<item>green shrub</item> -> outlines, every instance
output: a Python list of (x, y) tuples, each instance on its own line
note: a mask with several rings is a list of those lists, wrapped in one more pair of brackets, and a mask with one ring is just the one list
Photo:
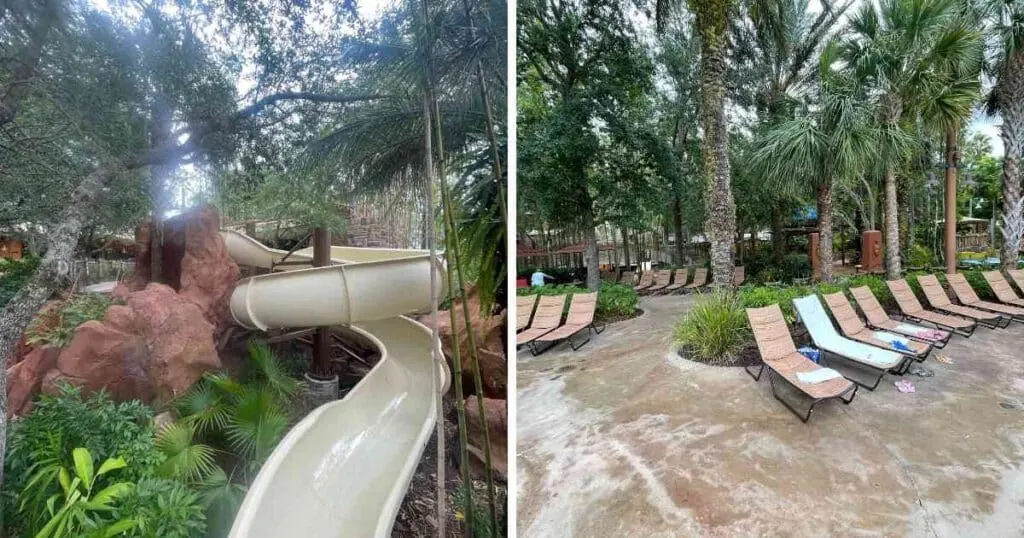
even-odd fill
[(87, 321), (102, 319), (108, 307), (117, 301), (113, 298), (104, 294), (80, 294), (72, 297), (56, 310), (35, 318), (26, 331), (27, 342), (32, 345), (46, 345), (56, 347), (62, 347), (70, 343), (76, 328)]
[[(598, 298), (598, 302), (594, 318), (599, 321), (628, 316), (636, 311), (640, 299), (637, 293), (630, 285), (608, 283), (602, 282)], [(542, 287), (517, 288), (517, 295), (543, 295), (547, 296), (564, 294), (570, 296), (576, 293), (589, 293), (586, 288), (568, 285), (546, 285)], [(568, 312), (570, 301), (566, 301), (566, 305), (563, 310), (563, 315)]]
[(935, 257), (932, 251), (927, 247), (920, 244), (914, 244), (908, 254), (907, 263), (909, 267), (922, 268), (930, 267), (933, 263)]
[(131, 518), (138, 524), (123, 536), (131, 538), (197, 538), (203, 536), (206, 530), (205, 514), (198, 495), (183, 484), (172, 480), (156, 478), (142, 478), (133, 490), (123, 497), (119, 505), (113, 513), (116, 518)]
[(700, 362), (713, 363), (730, 363), (735, 356), (750, 341), (750, 330), (743, 306), (737, 296), (726, 292), (713, 292), (700, 298), (675, 326), (675, 339), (688, 353), (690, 358)]
[[(99, 460), (121, 456), (128, 465), (121, 472), (121, 477), (131, 483), (153, 474), (164, 458), (153, 446), (152, 410), (138, 401), (115, 403), (101, 392), (83, 399), (78, 389), (65, 388), (57, 397), (42, 396), (31, 413), (19, 420), (12, 422), (9, 430), (5, 466), (3, 501), (4, 520), (10, 528), (24, 528), (28, 523), (28, 513), (38, 509), (39, 505), (25, 506), (26, 513), (21, 510), (19, 499), (35, 470), (32, 466), (40, 462), (49, 462), (62, 467), (73, 466), (72, 453), (74, 448), (83, 447)], [(58, 492), (54, 485), (31, 496), (35, 502), (42, 503), (50, 496)]]
[(788, 282), (796, 279), (807, 278), (811, 276), (811, 266), (809, 256), (805, 254), (788, 254), (781, 259), (778, 265), (778, 274), (781, 279)]
[(19, 260), (12, 260), (4, 258), (0, 258), (0, 308), (3, 308), (18, 292), (31, 277), (35, 272), (38, 267), (40, 261), (38, 257), (32, 256), (27, 256)]

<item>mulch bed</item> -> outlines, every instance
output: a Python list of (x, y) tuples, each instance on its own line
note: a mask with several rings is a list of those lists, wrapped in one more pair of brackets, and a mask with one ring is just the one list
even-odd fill
[(715, 361), (699, 361), (691, 358), (690, 354), (686, 348), (679, 349), (677, 353), (681, 358), (706, 365), (720, 367), (744, 367), (757, 365), (761, 362), (760, 355), (755, 342), (751, 341), (738, 353), (733, 358), (721, 358)]
[(616, 315), (605, 318), (599, 319), (599, 322), (607, 324), (611, 324), (635, 318), (643, 315), (644, 311), (638, 308), (639, 309), (635, 309), (633, 313), (625, 315)]

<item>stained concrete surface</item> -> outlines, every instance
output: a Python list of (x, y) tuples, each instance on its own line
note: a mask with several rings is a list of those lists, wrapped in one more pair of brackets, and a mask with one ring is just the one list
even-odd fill
[(642, 317), (614, 324), (576, 353), (564, 344), (536, 358), (523, 349), (517, 356), (518, 535), (526, 537), (797, 536), (847, 536), (1002, 537), (1024, 535), (1024, 325), (1016, 323), (1006, 330), (979, 329), (972, 338), (955, 337), (942, 353), (955, 360), (951, 366), (927, 359), (923, 364), (935, 377), (906, 376), (916, 385), (917, 393), (898, 393), (889, 374), (875, 392), (860, 390), (851, 406), (828, 402), (819, 405), (806, 425), (773, 398), (765, 375), (757, 384), (739, 368), (706, 366), (677, 357), (671, 343), (672, 325), (694, 300), (690, 295), (644, 298)]

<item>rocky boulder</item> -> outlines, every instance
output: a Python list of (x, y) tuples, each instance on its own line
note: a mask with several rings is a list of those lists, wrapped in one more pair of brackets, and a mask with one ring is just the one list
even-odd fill
[(32, 409), (34, 396), (39, 392), (43, 379), (47, 372), (56, 366), (60, 350), (56, 348), (45, 347), (32, 349), (23, 359), (6, 371), (6, 401), (8, 417), (25, 415)]
[[(507, 365), (504, 340), (506, 321), (505, 311), (496, 316), (485, 316), (480, 311), (480, 302), (475, 290), (470, 289), (467, 294), (471, 317), (470, 317), (485, 396), (490, 398), (507, 399)], [(460, 300), (454, 300), (453, 304), (457, 325), (456, 338), (459, 343), (465, 380), (471, 387), (474, 368), (469, 356), (469, 334), (465, 327), (463, 310)], [(449, 311), (439, 311), (438, 316), (438, 324), (444, 353), (451, 365), (454, 341)], [(429, 325), (430, 319), (422, 320)]]
[(229, 304), (231, 294), (240, 276), (239, 267), (229, 255), (224, 241), (220, 233), (220, 219), (218, 211), (213, 206), (204, 206), (184, 216), (184, 253), (181, 259), (180, 278), (178, 289), (180, 294), (200, 307), (206, 320), (216, 327), (218, 334), (230, 323)]
[(483, 423), (486, 423), (490, 446), (492, 469), (500, 479), (507, 481), (507, 402), (503, 400), (483, 398), (484, 416), (484, 421), (481, 421), (478, 402), (476, 396), (471, 396), (465, 400), (465, 407), (469, 452), (481, 465), (485, 464)]
[(166, 401), (186, 390), (200, 378), (203, 372), (221, 367), (213, 337), (213, 326), (205, 319), (201, 307), (162, 284), (149, 284), (143, 290), (127, 293), (125, 305), (114, 305), (108, 309), (102, 321), (89, 321), (78, 327), (70, 344), (61, 351), (55, 367), (48, 372), (41, 386), (44, 393), (55, 394), (59, 383), (68, 383), (82, 387), (87, 393), (104, 388), (116, 400), (136, 399)]

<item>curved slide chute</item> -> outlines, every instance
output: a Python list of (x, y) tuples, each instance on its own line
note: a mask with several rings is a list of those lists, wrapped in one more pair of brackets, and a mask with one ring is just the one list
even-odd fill
[[(237, 323), (252, 329), (295, 328), (345, 324), (371, 341), (381, 352), (380, 362), (341, 400), (322, 405), (297, 424), (278, 445), (254, 480), (236, 517), (229, 537), (236, 538), (299, 536), (315, 538), (390, 536), (394, 519), (435, 424), (437, 390), (446, 391), (449, 375), (446, 365), (434, 363), (431, 331), (404, 315), (429, 310), (431, 303), (429, 288), (431, 270), (435, 271), (438, 297), (443, 296), (444, 268), (432, 263), (426, 251), (333, 247), (331, 257), (337, 265), (313, 268), (292, 265), (276, 267), (287, 252), (269, 248), (239, 232), (222, 232), (230, 255), (241, 264), (284, 270), (242, 280), (231, 296), (231, 311)], [(292, 253), (287, 259), (311, 262), (313, 253), (306, 249)]]

